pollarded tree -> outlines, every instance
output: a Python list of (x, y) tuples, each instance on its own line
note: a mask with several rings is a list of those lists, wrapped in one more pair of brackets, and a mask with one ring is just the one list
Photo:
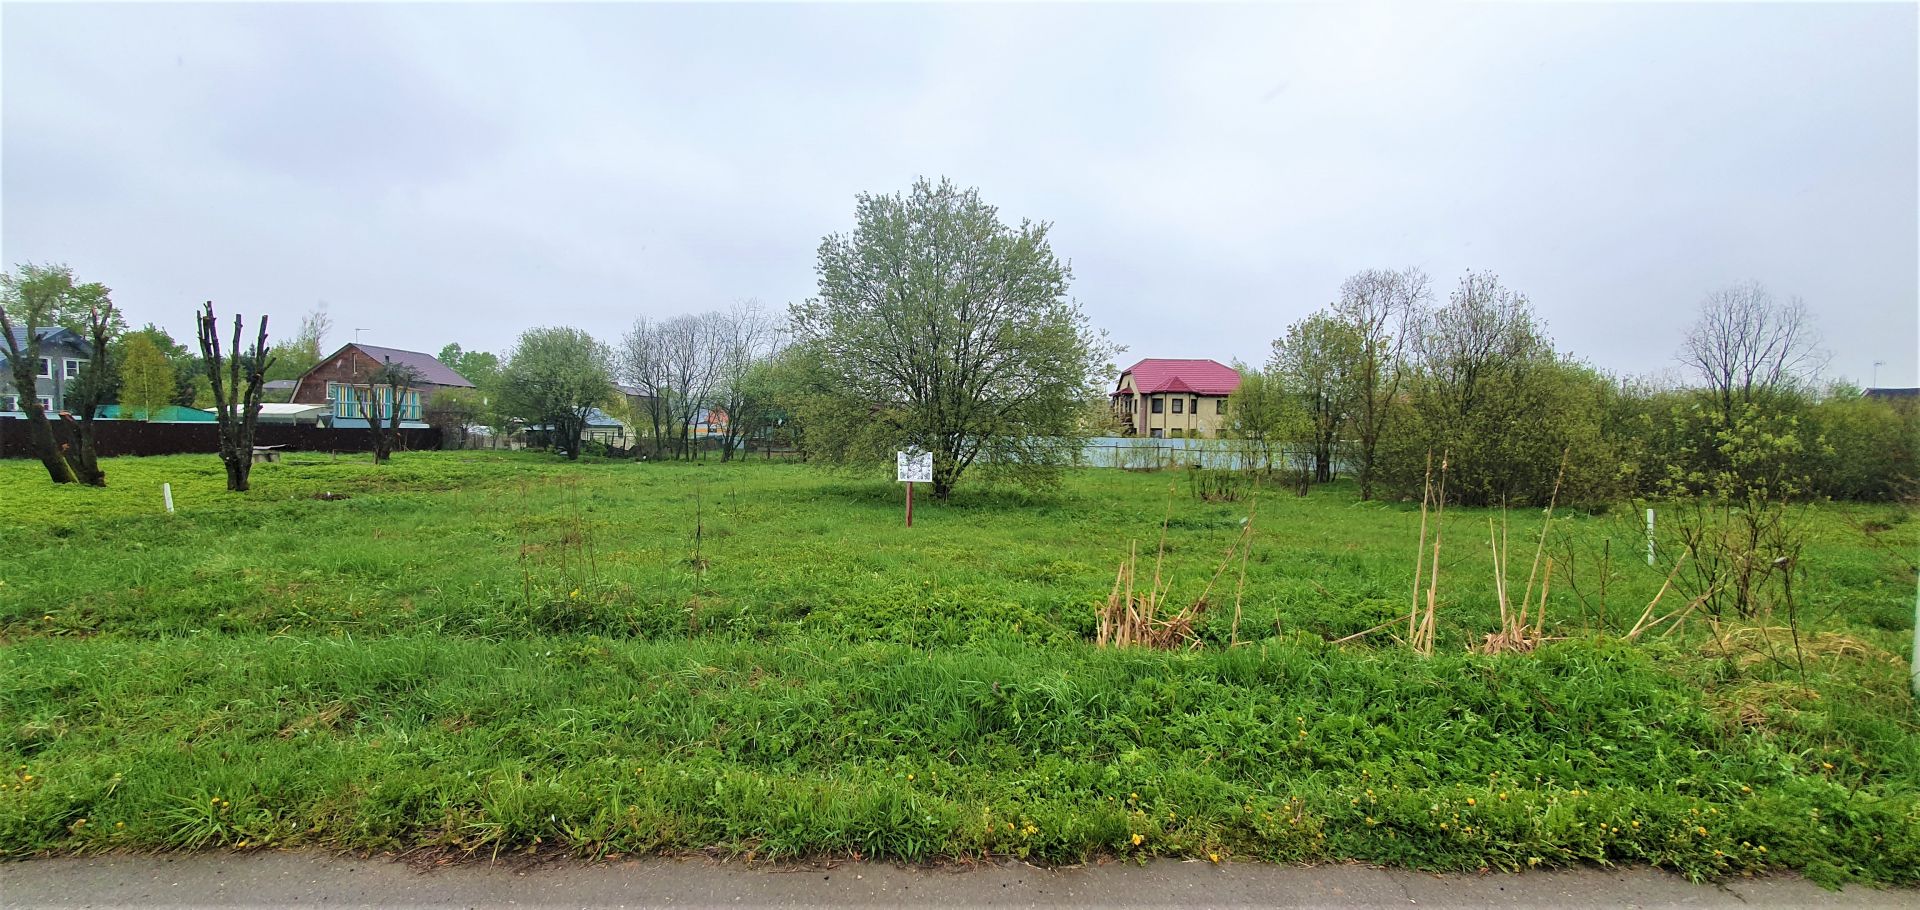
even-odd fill
[(228, 492), (245, 492), (249, 490), (256, 422), (264, 389), (264, 373), (272, 365), (267, 342), (267, 316), (260, 317), (255, 342), (246, 349), (241, 349), (242, 316), (235, 314), (231, 341), (223, 347), (212, 302), (208, 301), (197, 316), (197, 335), (216, 416), (219, 453), (226, 470)]
[(1032, 488), (1051, 485), (1084, 444), (1079, 418), (1082, 403), (1098, 395), (1107, 344), (1067, 294), (1071, 271), (1050, 248), (1047, 224), (1025, 221), (1011, 227), (973, 190), (922, 179), (906, 195), (860, 195), (854, 232), (825, 237), (818, 251), (818, 296), (791, 307), (794, 333), (824, 374), (822, 393), (809, 399), (805, 412), (812, 450), (839, 463), (890, 463), (896, 450), (915, 446), (933, 453), (935, 498), (945, 498), (971, 466)]
[(498, 399), (501, 413), (545, 426), (554, 445), (571, 460), (579, 459), (581, 436), (590, 410), (608, 401), (613, 393), (609, 352), (605, 346), (585, 331), (567, 327), (541, 327), (523, 332), (499, 377)]
[(360, 414), (366, 420), (373, 439), (373, 460), (376, 465), (388, 463), (392, 452), (401, 438), (400, 426), (406, 411), (407, 397), (420, 380), (420, 370), (408, 364), (395, 364), (389, 357), (379, 366), (366, 370), (360, 381), (350, 385)]
[[(0, 275), (0, 355), (6, 360), (20, 408), (27, 416), (29, 438), (54, 483), (80, 482), (104, 486), (104, 478), (93, 456), (93, 412), (112, 389), (109, 343), (125, 329), (125, 322), (111, 302), (109, 289), (98, 283), (76, 284), (69, 266), (23, 264), (14, 272)], [(90, 347), (89, 362), (66, 388), (66, 407), (82, 409), (81, 419), (71, 428), (80, 447), (67, 452), (55, 439), (50, 418), (35, 392), (43, 335), (54, 328), (66, 328), (84, 337)]]

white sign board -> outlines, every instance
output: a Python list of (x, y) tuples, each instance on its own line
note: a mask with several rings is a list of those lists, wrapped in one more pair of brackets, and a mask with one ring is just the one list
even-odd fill
[(909, 450), (897, 452), (897, 481), (905, 483), (913, 482), (924, 483), (932, 483), (933, 474), (932, 453), (916, 449)]

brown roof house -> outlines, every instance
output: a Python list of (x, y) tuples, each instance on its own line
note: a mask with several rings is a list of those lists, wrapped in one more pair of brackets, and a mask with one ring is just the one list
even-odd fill
[[(330, 425), (345, 428), (367, 428), (366, 414), (374, 412), (372, 406), (363, 410), (358, 397), (365, 395), (369, 378), (386, 364), (412, 367), (417, 377), (413, 386), (401, 396), (400, 415), (403, 427), (423, 427), (423, 402), (438, 390), (448, 388), (474, 388), (470, 381), (429, 354), (351, 342), (323, 359), (297, 380), (290, 401), (297, 404), (322, 405)], [(376, 388), (379, 397), (378, 416), (384, 420), (392, 414), (391, 392), (384, 388)]]

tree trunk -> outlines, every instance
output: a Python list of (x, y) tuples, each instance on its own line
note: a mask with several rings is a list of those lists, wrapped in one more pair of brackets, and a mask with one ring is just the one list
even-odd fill
[(229, 457), (223, 450), (227, 480), (227, 487), (230, 492), (247, 492), (250, 487), (251, 452), (243, 459)]
[(70, 413), (63, 413), (62, 419), (75, 441), (73, 449), (67, 453), (67, 460), (77, 481), (84, 484), (105, 487), (105, 473), (98, 468), (97, 449), (92, 416), (77, 421)]
[(28, 416), (29, 436), (36, 452), (54, 483), (71, 483), (77, 479), (62, 452), (43, 409), (39, 408), (37, 402), (31, 404), (22, 400), (22, 408)]

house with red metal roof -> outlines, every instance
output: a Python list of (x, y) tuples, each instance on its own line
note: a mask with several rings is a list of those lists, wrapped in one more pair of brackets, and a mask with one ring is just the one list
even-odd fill
[(1242, 377), (1233, 368), (1210, 359), (1177, 359), (1147, 358), (1122, 371), (1110, 396), (1115, 416), (1130, 429), (1130, 435), (1158, 438), (1220, 438), (1228, 409), (1228, 398), (1239, 386)]

